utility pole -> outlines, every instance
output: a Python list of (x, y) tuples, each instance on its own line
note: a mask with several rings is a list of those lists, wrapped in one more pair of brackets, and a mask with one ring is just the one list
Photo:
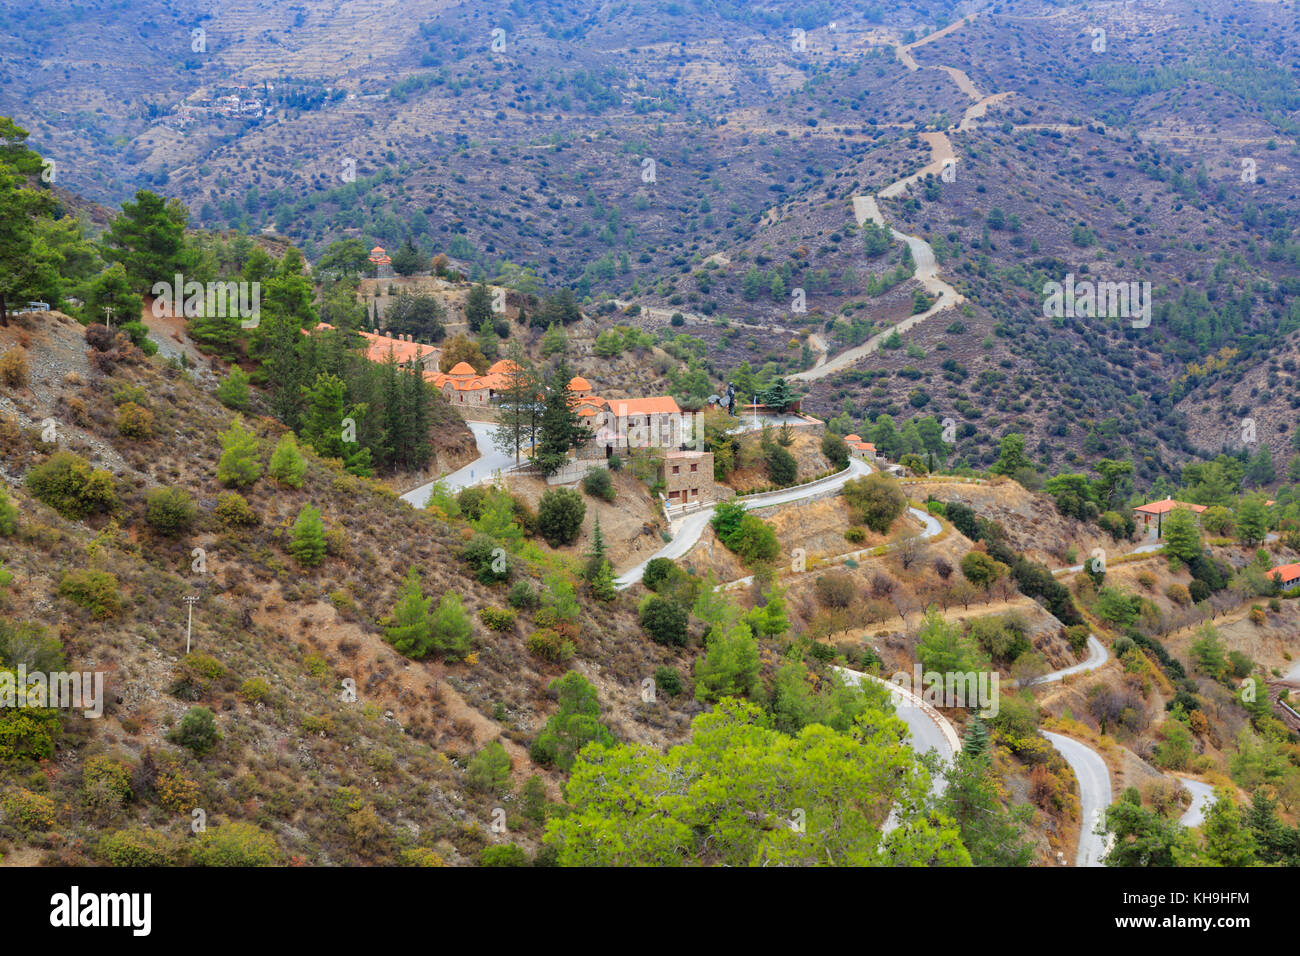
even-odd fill
[(183, 600), (188, 604), (189, 608), (188, 613), (186, 654), (190, 654), (192, 629), (192, 614), (194, 604), (200, 600), (200, 596), (186, 596)]
[(106, 315), (106, 323), (108, 328), (111, 329), (111, 320), (115, 310), (110, 306), (105, 306), (103, 309)]

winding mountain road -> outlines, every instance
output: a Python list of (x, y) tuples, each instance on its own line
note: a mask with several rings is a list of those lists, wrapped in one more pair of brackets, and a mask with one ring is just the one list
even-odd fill
[(1074, 739), (1046, 731), (1041, 732), (1072, 768), (1080, 787), (1080, 834), (1075, 865), (1079, 867), (1101, 866), (1103, 858), (1108, 849), (1107, 839), (1095, 831), (1102, 819), (1103, 812), (1113, 801), (1109, 771), (1104, 761), (1094, 750)]
[(496, 426), (494, 422), (466, 421), (467, 425), (473, 434), (479, 454), (478, 458), (459, 469), (443, 477), (424, 484), (402, 495), (401, 499), (419, 509), (425, 508), (435, 483), (441, 482), (452, 492), (490, 480), (517, 467), (514, 458), (497, 450), (492, 442), (492, 431)]

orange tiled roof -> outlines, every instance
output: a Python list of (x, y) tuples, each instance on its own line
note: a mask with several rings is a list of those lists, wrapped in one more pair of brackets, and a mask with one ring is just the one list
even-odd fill
[(861, 442), (862, 440), (860, 436), (856, 434), (850, 434), (844, 437), (845, 442)]
[(589, 392), (592, 388), (591, 384), (584, 378), (580, 376), (575, 376), (569, 381), (568, 386), (571, 391), (580, 392)]
[(630, 399), (612, 399), (606, 400), (609, 409), (619, 416), (646, 414), (680, 414), (681, 410), (674, 399), (670, 396), (651, 397)]
[(1163, 500), (1144, 504), (1133, 510), (1145, 514), (1157, 515), (1166, 513), (1180, 507), (1187, 508), (1198, 514), (1206, 510), (1206, 506), (1176, 501), (1169, 498)]
[(453, 376), (473, 376), (478, 374), (470, 364), (462, 360), (452, 367), (447, 374)]
[[(408, 341), (365, 331), (358, 332), (366, 341), (366, 358), (377, 363), (386, 363), (390, 352), (399, 364), (405, 364), (412, 361), (418, 361), (430, 354), (439, 354), (441, 350), (434, 346)], [(322, 322), (317, 324), (313, 331), (330, 330), (335, 327), (327, 323)], [(303, 330), (303, 334), (309, 334), (307, 330)]]
[(1296, 579), (1300, 579), (1300, 563), (1290, 563), (1292, 564), (1280, 565), (1272, 568), (1267, 572), (1266, 576), (1271, 579), (1275, 575), (1279, 575), (1284, 582)]

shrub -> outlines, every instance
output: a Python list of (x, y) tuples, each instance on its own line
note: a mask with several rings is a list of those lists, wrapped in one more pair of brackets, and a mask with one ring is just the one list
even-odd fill
[(21, 830), (28, 831), (38, 829), (47, 830), (55, 825), (55, 804), (49, 797), (21, 788), (7, 791), (0, 801), (7, 822)]
[(866, 540), (866, 533), (861, 527), (851, 527), (844, 532), (844, 537), (849, 543), (856, 544), (860, 544)]
[(10, 537), (16, 533), (18, 525), (18, 508), (13, 505), (4, 489), (0, 487), (0, 536)]
[(227, 377), (219, 386), (216, 391), (216, 397), (225, 406), (237, 411), (246, 411), (250, 403), (251, 397), (249, 386), (249, 377), (239, 366), (235, 364)]
[(108, 512), (117, 506), (113, 476), (105, 470), (93, 470), (87, 461), (74, 453), (62, 450), (56, 453), (45, 462), (32, 468), (26, 477), (26, 486), (36, 498), (70, 520), (80, 520), (95, 512)]
[(550, 628), (543, 628), (532, 632), (525, 643), (529, 652), (542, 659), (551, 663), (563, 663), (569, 660), (574, 656), (575, 650), (573, 643)]
[(92, 617), (98, 620), (105, 620), (116, 616), (120, 613), (122, 605), (118, 587), (118, 579), (112, 573), (90, 570), (80, 570), (65, 574), (58, 587), (59, 594), (91, 612)]
[(682, 692), (683, 686), (680, 674), (673, 668), (666, 666), (660, 666), (654, 673), (655, 686), (671, 697), (676, 697)]
[(286, 432), (279, 440), (271, 458), (268, 471), (269, 476), (283, 485), (297, 489), (301, 489), (307, 468), (306, 462), (299, 450), (293, 432)]
[(409, 847), (400, 854), (400, 865), (408, 867), (443, 867), (447, 865), (444, 859), (435, 851), (426, 847)]
[(755, 515), (747, 514), (742, 518), (741, 527), (734, 546), (736, 552), (748, 565), (761, 561), (771, 561), (776, 559), (780, 552), (780, 546), (774, 529), (770, 524)]
[(854, 479), (846, 483), (842, 493), (849, 507), (851, 517), (854, 522), (864, 524), (876, 533), (885, 533), (906, 508), (907, 504), (906, 496), (897, 482), (878, 473), (873, 473), (862, 478)]
[(537, 529), (550, 546), (555, 547), (572, 544), (578, 538), (585, 516), (586, 506), (577, 490), (560, 488), (547, 490), (541, 497), (538, 510)]
[(272, 866), (280, 861), (280, 852), (272, 836), (250, 823), (230, 822), (209, 829), (195, 837), (190, 849), (190, 860), (195, 866), (220, 867)]
[(652, 591), (659, 591), (662, 584), (673, 579), (678, 570), (675, 564), (671, 559), (662, 557), (651, 558), (647, 564), (643, 574), (642, 581), (646, 588)]
[(483, 867), (527, 867), (529, 863), (526, 853), (519, 847), (513, 844), (497, 844), (483, 848), (479, 854), (479, 865)]
[(7, 387), (16, 389), (26, 387), (29, 380), (29, 372), (25, 349), (20, 346), (14, 346), (5, 352), (0, 358), (0, 379)]
[(510, 563), (506, 551), (489, 535), (477, 532), (466, 544), (460, 554), (475, 570), (476, 579), (481, 583), (488, 585), (507, 580), (510, 575)]
[(27, 687), (19, 684), (17, 676), (12, 670), (0, 670), (0, 677), (6, 674), (15, 687), (15, 706), (0, 708), (0, 763), (21, 760), (38, 760), (51, 757), (54, 752), (54, 744), (62, 729), (62, 723), (58, 712), (52, 708), (36, 706), (37, 701), (28, 702)]
[(100, 841), (98, 850), (100, 858), (110, 865), (120, 867), (157, 867), (174, 865), (176, 858), (176, 848), (171, 837), (165, 833), (142, 827), (108, 833)]
[(303, 567), (316, 567), (323, 564), (327, 551), (324, 528), (319, 510), (311, 505), (306, 505), (301, 509), (292, 529), (292, 535), (288, 550)]
[(486, 606), (479, 610), (479, 615), (485, 626), (494, 631), (502, 632), (510, 630), (514, 627), (516, 616), (515, 611)]
[(133, 402), (127, 402), (118, 408), (116, 416), (116, 422), (119, 433), (125, 437), (134, 439), (147, 440), (153, 437), (154, 423), (154, 417), (151, 411)]
[(215, 512), (219, 520), (228, 527), (246, 527), (258, 524), (260, 519), (250, 506), (245, 498), (237, 492), (224, 492), (218, 498)]
[(240, 687), (240, 696), (250, 703), (259, 703), (264, 702), (270, 697), (270, 686), (266, 680), (260, 677), (253, 677), (245, 680)]
[(656, 643), (666, 645), (685, 646), (688, 639), (687, 627), (688, 617), (686, 610), (674, 601), (652, 594), (640, 605), (640, 624)]
[(849, 466), (850, 454), (847, 444), (843, 438), (837, 434), (828, 431), (823, 434), (821, 442), (821, 450), (823, 454), (830, 462), (834, 468), (841, 471)]
[(520, 579), (513, 584), (509, 592), (507, 599), (511, 607), (521, 610), (535, 608), (540, 605), (540, 598), (529, 581)]
[(791, 453), (778, 444), (774, 444), (765, 451), (765, 462), (768, 474), (772, 482), (779, 487), (786, 487), (792, 485), (797, 478), (797, 462)]
[(189, 493), (182, 488), (161, 487), (150, 490), (146, 498), (145, 516), (147, 521), (156, 532), (167, 537), (174, 537), (189, 529), (197, 515), (197, 508)]
[(590, 495), (609, 502), (615, 501), (616, 495), (609, 469), (594, 467), (587, 470), (582, 482), (583, 491)]
[(1176, 605), (1187, 605), (1191, 600), (1191, 596), (1187, 587), (1177, 582), (1172, 582), (1166, 589), (1165, 593), (1167, 598)]
[(82, 779), (83, 795), (89, 791), (103, 791), (119, 806), (134, 799), (129, 769), (121, 763), (106, 755), (96, 755), (86, 760), (83, 766)]
[(217, 477), (224, 485), (236, 487), (250, 486), (255, 483), (262, 473), (262, 466), (260, 460), (257, 439), (245, 426), (241, 417), (236, 416), (229, 429), (220, 436), (223, 452), (218, 463)]
[(220, 738), (213, 712), (205, 707), (193, 707), (185, 714), (177, 728), (170, 734), (168, 739), (189, 750), (197, 757), (202, 757), (212, 749)]
[(499, 741), (492, 741), (485, 746), (470, 762), (467, 768), (467, 780), (472, 789), (495, 794), (502, 794), (509, 791), (511, 760), (505, 749)]
[(819, 600), (824, 606), (832, 608), (845, 608), (851, 605), (857, 590), (850, 574), (840, 571), (820, 575), (815, 582), (815, 589)]

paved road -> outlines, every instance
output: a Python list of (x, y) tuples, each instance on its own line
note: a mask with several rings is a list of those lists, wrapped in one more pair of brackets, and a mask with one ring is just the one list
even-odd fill
[(1095, 751), (1075, 739), (1042, 730), (1044, 735), (1070, 765), (1079, 783), (1081, 816), (1079, 845), (1075, 865), (1079, 867), (1102, 866), (1102, 858), (1107, 851), (1107, 839), (1094, 832), (1101, 822), (1103, 810), (1113, 802), (1109, 771), (1104, 761)]
[[(1158, 542), (1141, 545), (1127, 552), (1123, 552), (1120, 556), (1131, 554), (1139, 554), (1154, 553), (1160, 551), (1163, 547), (1163, 542)], [(1054, 575), (1069, 573), (1077, 573), (1083, 571), (1085, 564), (1080, 564), (1071, 566), (1054, 569), (1050, 572)]]
[[(936, 710), (928, 706), (912, 691), (874, 676), (840, 667), (834, 667), (848, 684), (857, 685), (865, 681), (874, 681), (885, 685), (893, 697), (897, 714), (908, 726), (911, 733), (909, 744), (918, 755), (932, 750), (937, 751), (945, 767), (951, 764), (960, 745), (960, 739), (951, 723)], [(937, 797), (946, 790), (946, 779), (937, 775), (933, 780), (933, 791)]]
[[(649, 561), (659, 557), (675, 559), (683, 556), (697, 543), (712, 516), (714, 508), (710, 505), (679, 520), (674, 528), (672, 540), (644, 561), (615, 578), (615, 586), (621, 590), (629, 587), (640, 580)], [(746, 496), (739, 496), (735, 499), (749, 504), (767, 506), (783, 504), (824, 493), (829, 489), (837, 490), (850, 480), (870, 473), (872, 469), (863, 460), (852, 458), (848, 469), (829, 480), (801, 485), (775, 492)]]
[[(458, 491), (466, 487), (490, 480), (498, 474), (515, 468), (514, 456), (503, 454), (493, 446), (491, 434), (496, 425), (489, 422), (470, 421), (466, 423), (474, 435), (480, 457), (463, 467), (438, 480), (444, 483), (449, 490)], [(408, 502), (417, 508), (424, 508), (435, 482), (429, 482), (401, 496), (401, 500)]]
[[(1085, 661), (1044, 675), (1027, 682), (1024, 686), (1032, 686), (1059, 681), (1070, 675), (1095, 670), (1105, 664), (1109, 657), (1108, 651), (1094, 634), (1089, 634), (1087, 644), (1089, 651), (1089, 656)], [(1021, 681), (1016, 681), (1014, 686), (1021, 686)]]
[(1193, 799), (1190, 805), (1180, 818), (1179, 822), (1182, 826), (1190, 828), (1200, 826), (1204, 821), (1204, 813), (1207, 808), (1214, 803), (1214, 789), (1212, 785), (1190, 778), (1174, 775), (1177, 780), (1191, 792)]

